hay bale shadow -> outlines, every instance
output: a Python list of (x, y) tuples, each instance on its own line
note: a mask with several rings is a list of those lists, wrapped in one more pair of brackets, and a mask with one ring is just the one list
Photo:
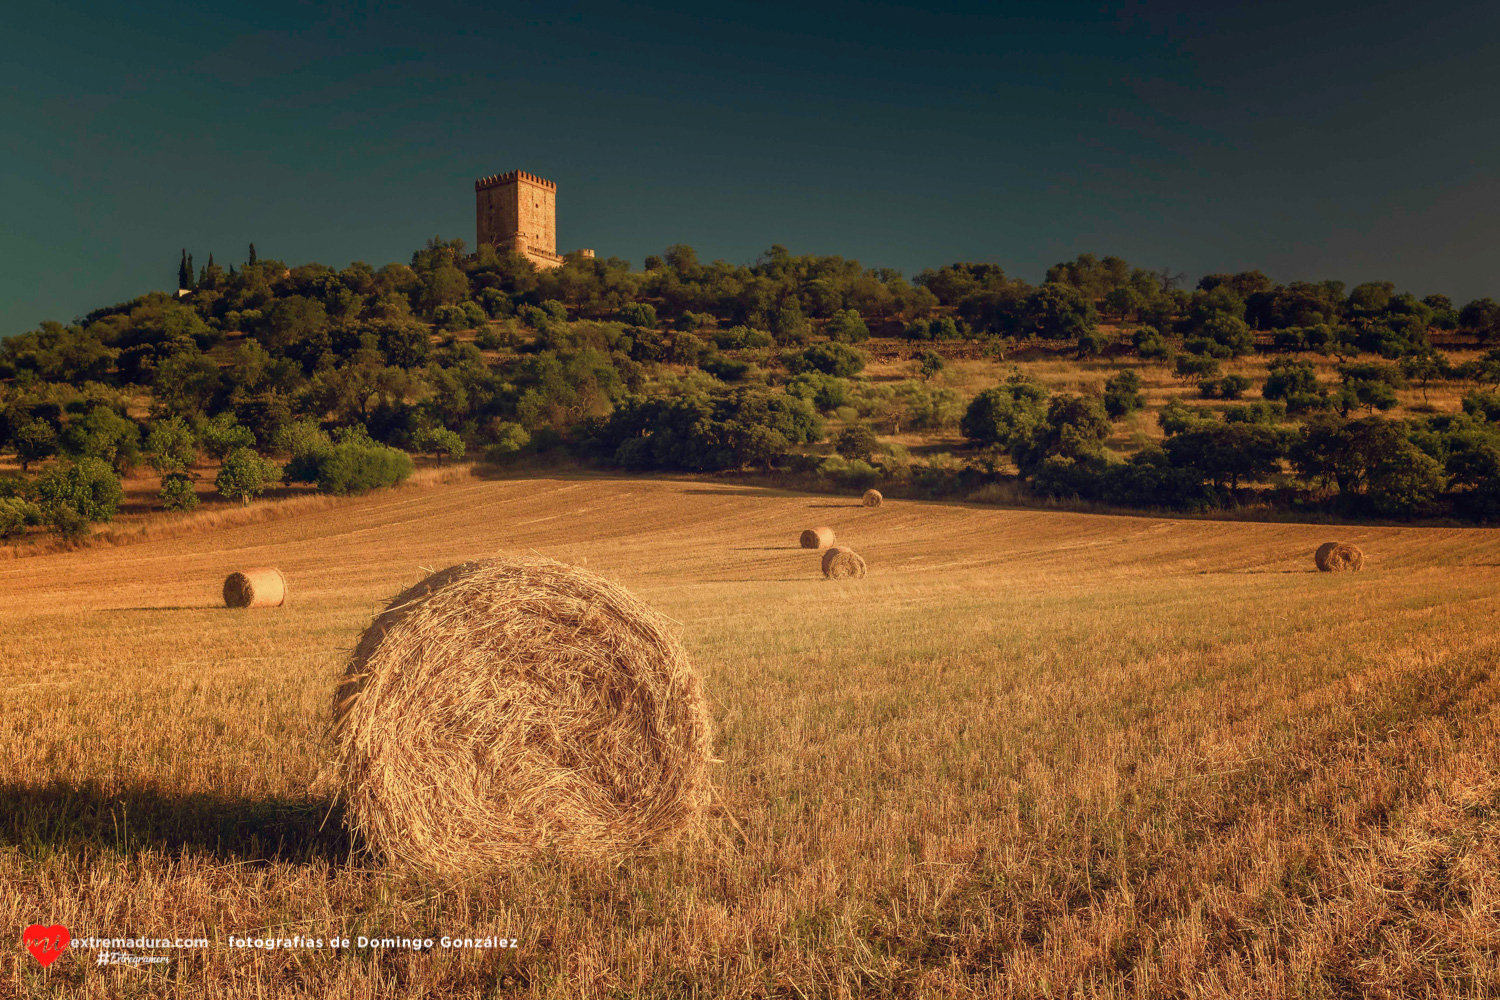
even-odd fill
[(195, 611), (223, 609), (222, 603), (205, 604), (185, 606), (146, 606), (111, 608), (99, 609), (103, 611), (120, 612), (176, 611)]
[(706, 582), (718, 584), (748, 584), (771, 583), (822, 583), (822, 576), (812, 577), (776, 578), (772, 577), (733, 579), (714, 579)]
[(727, 487), (714, 489), (694, 488), (688, 488), (681, 491), (684, 495), (725, 496), (738, 496), (768, 498), (783, 498), (796, 496), (796, 492), (770, 487), (753, 488), (735, 487)]
[(181, 793), (145, 783), (109, 790), (97, 782), (53, 781), (44, 785), (0, 784), (0, 843), (26, 852), (91, 850), (129, 852), (153, 848), (173, 855), (201, 851), (223, 862), (254, 863), (323, 861), (338, 867), (349, 862), (354, 849), (343, 820), (342, 809), (326, 797), (284, 798), (255, 798), (208, 793)]

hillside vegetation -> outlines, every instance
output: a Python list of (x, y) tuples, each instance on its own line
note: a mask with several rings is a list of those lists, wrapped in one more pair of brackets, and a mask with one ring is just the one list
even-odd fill
[[(1500, 990), (1494, 958), (1500, 943), (1500, 773), (1495, 662), (1500, 653), (1500, 533), (1482, 529), (1218, 523), (893, 500), (883, 506), (707, 481), (590, 478), (462, 479), (352, 498), (296, 501), (252, 525), (222, 517), (181, 535), (0, 563), (0, 761), (0, 910), (13, 927), (64, 922), (75, 934), (205, 935), (213, 945), (154, 968), (97, 967), (75, 953), (44, 972), (19, 950), (0, 966), (0, 994), (29, 998), (81, 994), (191, 997), (566, 996), (1486, 996)], [(717, 804), (708, 838), (620, 868), (582, 870), (540, 863), (505, 878), (436, 886), (352, 854), (324, 773), (332, 693), (351, 644), (382, 601), (433, 569), (500, 551), (549, 555), (614, 577), (676, 621), (714, 704)], [(227, 936), (475, 934), (518, 937), (514, 952), (258, 951), (228, 948)], [(279, 566), (292, 593), (286, 607), (253, 613), (222, 608), (218, 588), (231, 569)], [(869, 560), (870, 576), (854, 585), (824, 582), (797, 532), (822, 523)], [(1330, 535), (1358, 543), (1369, 557), (1362, 574), (1316, 574), (1311, 552)]]
[(1207, 511), (1250, 506), (1342, 516), (1493, 518), (1500, 514), (1500, 348), (1500, 306), (1488, 298), (1457, 306), (1440, 293), (1418, 298), (1385, 282), (1276, 284), (1257, 272), (1208, 275), (1187, 291), (1180, 276), (1086, 255), (1056, 265), (1036, 287), (985, 264), (956, 263), (913, 278), (834, 257), (795, 256), (775, 246), (752, 266), (702, 263), (683, 245), (633, 271), (619, 259), (576, 258), (542, 273), (520, 257), (434, 238), (406, 264), (290, 267), (254, 256), (238, 267), (181, 265), (178, 295), (152, 294), (0, 341), (0, 453), (14, 458), (0, 482), (0, 538), (51, 532), (77, 538), (121, 509), (120, 477), (149, 468), (159, 509), (189, 510), (213, 495), (244, 505), (284, 487), (345, 495), (402, 482), (415, 468), (411, 456), (550, 466), (559, 460), (634, 471), (754, 472), (801, 485), (848, 490), (876, 484), (894, 495), (1078, 499), (1118, 508)]

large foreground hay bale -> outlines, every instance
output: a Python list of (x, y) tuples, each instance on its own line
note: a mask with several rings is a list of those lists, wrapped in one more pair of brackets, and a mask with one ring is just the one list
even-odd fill
[(395, 597), (360, 638), (335, 699), (335, 737), (341, 765), (341, 784), (352, 826), (368, 845), (390, 860), (442, 873), (504, 868), (547, 849), (574, 860), (621, 855), (669, 841), (695, 825), (709, 799), (710, 721), (700, 684), (667, 620), (617, 585), (579, 569), (547, 560), (492, 559), (458, 565), (436, 573)]
[(272, 568), (255, 568), (230, 574), (223, 584), (223, 596), (226, 606), (240, 608), (275, 607), (284, 605), (286, 593), (285, 579), (279, 570)]
[(842, 547), (833, 547), (824, 553), (822, 560), (822, 570), (825, 577), (831, 579), (863, 578), (866, 574), (866, 563), (861, 557), (850, 549)]
[(800, 536), (800, 544), (802, 548), (811, 549), (823, 549), (833, 545), (835, 538), (833, 530), (827, 526), (804, 530)]
[(1326, 542), (1315, 551), (1315, 564), (1320, 571), (1327, 572), (1356, 571), (1361, 569), (1364, 559), (1362, 551), (1354, 545), (1336, 542)]
[(862, 502), (865, 507), (880, 507), (883, 501), (883, 496), (880, 491), (872, 488), (866, 491), (863, 495)]

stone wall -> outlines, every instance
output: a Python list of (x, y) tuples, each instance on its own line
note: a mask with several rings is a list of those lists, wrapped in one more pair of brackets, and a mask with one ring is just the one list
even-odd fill
[(556, 187), (554, 183), (521, 170), (476, 180), (476, 242), (519, 252), (540, 267), (558, 267), (563, 259), (556, 253)]

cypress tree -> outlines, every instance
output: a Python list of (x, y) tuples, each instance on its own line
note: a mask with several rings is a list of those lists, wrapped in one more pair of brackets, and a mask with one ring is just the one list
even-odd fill
[(177, 288), (182, 289), (186, 289), (190, 287), (192, 278), (191, 275), (191, 267), (186, 250), (183, 248), (179, 267)]
[(257, 262), (257, 256), (255, 246), (252, 241), (249, 246), (248, 264), (254, 266)]

